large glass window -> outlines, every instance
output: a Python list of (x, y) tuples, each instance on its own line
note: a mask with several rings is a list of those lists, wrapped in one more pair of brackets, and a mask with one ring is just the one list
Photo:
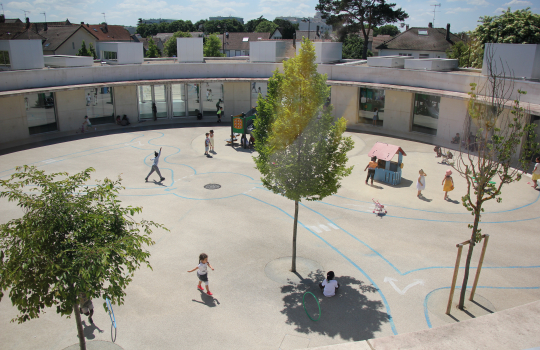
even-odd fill
[(172, 84), (171, 87), (172, 101), (172, 105), (173, 117), (183, 117), (187, 116), (186, 111), (186, 93), (185, 84)]
[(152, 85), (143, 85), (137, 87), (138, 96), (139, 112), (139, 120), (146, 119), (153, 119), (152, 106)]
[(117, 52), (111, 51), (103, 51), (103, 53), (104, 59), (109, 60), (117, 60)]
[(218, 103), (223, 108), (224, 90), (223, 83), (202, 83), (203, 103), (203, 116), (217, 116)]
[(89, 118), (92, 124), (99, 124), (114, 123), (115, 121), (114, 116), (113, 89), (110, 87), (103, 87), (99, 88), (95, 88), (85, 89), (85, 100), (87, 113), (86, 114)]
[(164, 85), (155, 85), (153, 86), (154, 94), (154, 101), (156, 105), (157, 113), (157, 118), (167, 118), (167, 105), (166, 90), (166, 86)]
[(0, 65), (5, 66), (10, 66), (10, 62), (9, 53), (8, 51), (0, 51)]
[(54, 95), (51, 91), (50, 93), (40, 93), (26, 94), (24, 98), (28, 125), (30, 135), (57, 130), (57, 126), (55, 108), (55, 99)]
[(360, 92), (359, 111), (359, 123), (367, 123), (378, 126), (383, 126), (384, 118), (385, 94), (385, 90), (364, 88), (360, 88)]
[(200, 111), (200, 98), (199, 100), (200, 92), (200, 84), (187, 84), (188, 88), (188, 115), (191, 116), (196, 116)]
[(440, 96), (436, 96), (421, 94), (415, 94), (415, 99), (414, 103), (412, 131), (420, 132), (435, 135), (437, 134), (437, 130), (439, 114)]
[(265, 98), (267, 94), (267, 82), (251, 82), (250, 92), (251, 96), (251, 107), (256, 107), (259, 93), (261, 94), (263, 98)]
[(156, 118), (167, 118), (168, 115), (167, 110), (167, 106), (166, 85), (142, 85), (137, 88), (139, 111), (139, 119), (154, 119), (154, 111)]

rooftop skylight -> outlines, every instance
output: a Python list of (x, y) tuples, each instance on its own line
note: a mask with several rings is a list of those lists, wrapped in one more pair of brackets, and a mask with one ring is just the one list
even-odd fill
[(249, 41), (249, 37), (244, 37), (242, 41), (244, 42), (248, 42)]
[(418, 34), (421, 35), (428, 35), (428, 31), (426, 30), (418, 30)]

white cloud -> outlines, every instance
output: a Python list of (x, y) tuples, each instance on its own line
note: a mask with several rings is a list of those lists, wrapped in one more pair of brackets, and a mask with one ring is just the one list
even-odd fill
[(504, 4), (504, 6), (510, 6), (514, 5), (519, 6), (532, 6), (532, 4), (530, 1), (518, 0), (513, 0), (509, 2)]
[(499, 14), (507, 9), (504, 8), (498, 8), (493, 12)]
[[(491, 4), (485, 0), (446, 0), (449, 2), (466, 1), (467, 4), (472, 5), (483, 6), (487, 6)], [(515, 1), (517, 0), (513, 0)]]
[(20, 10), (25, 10), (27, 11), (32, 10), (35, 8), (30, 3), (26, 2), (9, 2), (6, 6), (6, 7)]
[(460, 13), (476, 11), (475, 10), (474, 8), (466, 8), (458, 7), (456, 8), (451, 8), (446, 10), (445, 13), (448, 14), (455, 14)]

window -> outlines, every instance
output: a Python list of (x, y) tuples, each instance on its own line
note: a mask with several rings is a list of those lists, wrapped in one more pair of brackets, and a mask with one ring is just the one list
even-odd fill
[(93, 88), (85, 89), (85, 96), (86, 114), (89, 118), (92, 124), (100, 124), (113, 123), (115, 122), (114, 115), (113, 92), (111, 87), (102, 87), (100, 88)]
[(222, 82), (210, 83), (205, 83), (201, 84), (202, 89), (202, 110), (203, 116), (217, 116), (218, 106), (224, 107), (223, 103), (224, 99), (224, 86)]
[(425, 59), (429, 58), (429, 54), (419, 54), (419, 58), (421, 59)]
[(117, 60), (117, 52), (111, 51), (103, 51), (103, 58), (107, 60)]
[(3, 66), (10, 66), (10, 62), (9, 51), (0, 51), (0, 65)]
[(412, 54), (408, 53), (399, 53), (399, 56), (412, 56)]
[(428, 35), (428, 31), (426, 30), (418, 30), (418, 34), (421, 35)]
[(30, 135), (58, 130), (57, 126), (55, 108), (55, 95), (50, 91), (49, 93), (38, 93), (26, 94), (24, 98), (28, 126)]
[(242, 41), (244, 42), (248, 42), (249, 41), (249, 37), (244, 37)]
[[(359, 115), (359, 123), (369, 123), (378, 126), (382, 126), (384, 118), (385, 90), (374, 89), (364, 88), (360, 88)], [(377, 116), (376, 120), (373, 119), (376, 114)]]
[(72, 42), (72, 48), (75, 49), (75, 44), (76, 43)]
[(438, 119), (439, 115), (440, 96), (436, 96), (421, 94), (415, 94), (412, 131), (416, 131), (433, 135), (437, 134)]

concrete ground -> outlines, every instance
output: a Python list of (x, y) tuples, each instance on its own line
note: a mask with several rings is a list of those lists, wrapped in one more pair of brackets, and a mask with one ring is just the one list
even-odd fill
[[(356, 143), (349, 155), (350, 164), (355, 166), (351, 176), (344, 179), (338, 193), (319, 202), (302, 202), (299, 211), (298, 254), (298, 275), (288, 272), (290, 260), (294, 203), (263, 188), (250, 151), (224, 146), (230, 128), (225, 126), (136, 131), (83, 138), (0, 155), (0, 178), (6, 179), (17, 165), (32, 164), (48, 172), (67, 171), (72, 174), (90, 166), (96, 169), (93, 179), (122, 176), (125, 189), (120, 197), (124, 205), (144, 206), (142, 217), (164, 224), (171, 231), (157, 230), (152, 234), (156, 244), (148, 248), (153, 269), (141, 268), (127, 289), (125, 304), (114, 307), (118, 327), (116, 345), (124, 349), (295, 349), (324, 346), (426, 330), (526, 304), (540, 299), (540, 268), (538, 249), (539, 192), (529, 187), (530, 177), (503, 188), (503, 203), (487, 202), (481, 228), (490, 238), (474, 303), (467, 302), (467, 314), (453, 307), (452, 316), (444, 315), (457, 252), (456, 244), (469, 239), (472, 216), (466, 212), (459, 199), (464, 194), (465, 180), (454, 174), (456, 189), (450, 193), (450, 201), (444, 201), (441, 182), (448, 167), (435, 158), (432, 145), (360, 133), (347, 133)], [(60, 317), (51, 309), (39, 318), (20, 325), (8, 322), (17, 314), (6, 295), (0, 304), (0, 342), (2, 349), (62, 349), (77, 343), (75, 320)], [(402, 184), (396, 187), (380, 183), (365, 185), (367, 154), (376, 141), (400, 145), (405, 152)], [(93, 300), (96, 307), (93, 326), (83, 317), (86, 340), (111, 341), (111, 323), (99, 300)], [(186, 271), (195, 268), (200, 252), (206, 252), (215, 271), (208, 272), (213, 298), (197, 291), (197, 275)], [(330, 269), (343, 286), (336, 298), (322, 298), (316, 285)], [(322, 314), (319, 322), (310, 321), (302, 305), (302, 296), (309, 290), (318, 298)], [(163, 147), (160, 169), (166, 180), (159, 184), (155, 174), (145, 183), (153, 151)], [(211, 158), (204, 157), (204, 135), (211, 127), (216, 131), (216, 154)], [(14, 204), (1, 200), (0, 221), (5, 222), (22, 214)], [(420, 167), (427, 173), (425, 198), (417, 199), (415, 183)], [(379, 200), (389, 212), (383, 218), (374, 215), (372, 198)], [(318, 318), (318, 307), (309, 293), (306, 297), (306, 310)], [(473, 266), (477, 266), (480, 250), (478, 246), (473, 253)], [(221, 189), (207, 190), (205, 184), (220, 184)], [(454, 306), (459, 298), (459, 288), (454, 296)], [(476, 269), (471, 269), (470, 286)]]

